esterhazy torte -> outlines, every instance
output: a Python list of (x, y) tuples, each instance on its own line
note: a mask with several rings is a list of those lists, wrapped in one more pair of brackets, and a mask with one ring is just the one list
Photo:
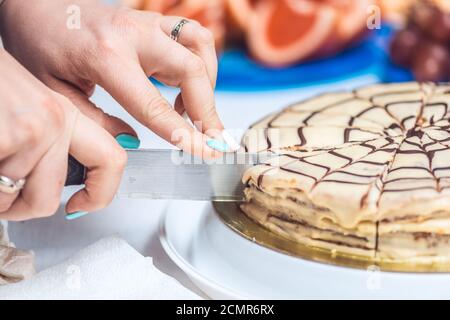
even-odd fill
[(450, 109), (450, 85), (404, 83), (374, 85), (358, 89), (352, 92), (324, 94), (288, 107), (280, 112), (269, 116), (252, 126), (243, 139), (248, 152), (271, 152), (278, 155), (265, 164), (250, 168), (242, 179), (246, 186), (246, 201), (241, 208), (249, 217), (275, 233), (304, 244), (350, 254), (382, 259), (416, 261), (450, 259)]

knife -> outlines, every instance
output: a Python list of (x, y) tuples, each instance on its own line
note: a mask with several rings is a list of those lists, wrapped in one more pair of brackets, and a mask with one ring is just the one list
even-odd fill
[[(245, 171), (250, 167), (265, 162), (272, 156), (267, 153), (252, 154), (248, 153), (225, 153), (223, 157), (212, 161), (199, 159), (181, 151), (175, 150), (141, 149), (139, 150), (127, 150), (128, 160), (117, 195), (121, 198), (177, 199), (211, 201), (240, 201), (244, 200), (242, 177)], [(68, 173), (65, 186), (83, 185), (86, 175), (86, 168), (70, 155), (69, 160)]]

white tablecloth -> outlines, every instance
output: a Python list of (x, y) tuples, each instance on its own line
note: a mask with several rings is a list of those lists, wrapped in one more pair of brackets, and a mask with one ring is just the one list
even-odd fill
[[(9, 229), (11, 238), (18, 247), (33, 250), (36, 255), (37, 269), (41, 270), (64, 260), (82, 248), (104, 237), (116, 234), (123, 238), (132, 246), (143, 255), (152, 257), (155, 265), (163, 272), (174, 277), (185, 286), (197, 293), (201, 294), (195, 286), (177, 266), (170, 260), (161, 247), (158, 237), (158, 228), (159, 218), (167, 206), (168, 202), (163, 200), (158, 201), (142, 199), (135, 200), (125, 199), (116, 199), (108, 208), (74, 221), (68, 221), (64, 219), (64, 212), (62, 208), (57, 214), (49, 218), (17, 223), (11, 223)], [(307, 96), (313, 95), (325, 90), (336, 90), (344, 88), (353, 88), (362, 84), (375, 81), (371, 76), (326, 87), (314, 87), (281, 91), (245, 93), (217, 92), (217, 108), (226, 127), (232, 130), (243, 130), (250, 124), (267, 114)], [(169, 148), (170, 146), (134, 120), (108, 95), (102, 89), (98, 89), (93, 98), (94, 102), (108, 112), (128, 121), (137, 131), (141, 139), (143, 148)], [(163, 93), (171, 102), (174, 98), (177, 91), (169, 89), (162, 89)], [(66, 190), (64, 195), (65, 199), (74, 190)]]

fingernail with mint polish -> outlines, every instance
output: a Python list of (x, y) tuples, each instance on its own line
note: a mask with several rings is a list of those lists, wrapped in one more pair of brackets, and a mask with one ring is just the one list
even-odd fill
[(238, 151), (241, 147), (241, 146), (234, 138), (230, 133), (228, 130), (224, 129), (222, 132), (222, 137), (225, 142), (226, 142), (230, 149), (230, 151)]
[(125, 149), (138, 149), (140, 145), (140, 140), (137, 138), (131, 135), (127, 134), (121, 134), (117, 136), (116, 137), (116, 141)]
[(223, 152), (227, 152), (229, 150), (229, 146), (225, 143), (217, 140), (211, 139), (210, 138), (207, 142), (207, 145), (211, 148), (217, 151)]
[(66, 215), (66, 220), (74, 220), (82, 217), (88, 214), (88, 212), (80, 211), (72, 213)]

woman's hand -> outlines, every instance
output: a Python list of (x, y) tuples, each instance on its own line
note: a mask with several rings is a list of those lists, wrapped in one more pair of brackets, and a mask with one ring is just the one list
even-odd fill
[[(170, 38), (171, 30), (182, 18), (109, 6), (97, 0), (44, 0), (22, 1), (6, 0), (0, 9), (0, 28), (5, 48), (46, 85), (69, 98), (86, 115), (97, 121), (114, 136), (120, 133), (134, 134), (131, 128), (120, 120), (107, 116), (89, 101), (96, 84), (102, 86), (132, 115), (143, 124), (165, 139), (184, 150), (206, 158), (215, 158), (221, 154), (206, 146), (210, 137), (218, 138), (224, 128), (216, 112), (213, 92), (215, 87), (217, 71), (217, 62), (213, 37), (209, 31), (193, 21), (185, 25), (177, 42)], [(149, 75), (170, 86), (180, 87), (181, 91), (173, 109), (148, 79)], [(181, 117), (185, 110), (199, 131), (193, 128)]]
[(91, 212), (105, 207), (112, 199), (119, 184), (126, 161), (126, 153), (111, 136), (107, 131), (85, 116), (66, 98), (52, 91), (34, 77), (4, 50), (0, 48), (0, 174), (14, 180), (26, 178), (25, 186), (20, 193), (14, 194), (0, 193), (0, 219), (13, 220), (24, 220), (47, 216), (55, 213), (60, 203), (60, 196), (66, 179), (68, 158), (69, 153), (88, 168), (87, 180), (85, 188), (73, 195), (66, 206), (67, 214), (78, 215), (82, 212)]

